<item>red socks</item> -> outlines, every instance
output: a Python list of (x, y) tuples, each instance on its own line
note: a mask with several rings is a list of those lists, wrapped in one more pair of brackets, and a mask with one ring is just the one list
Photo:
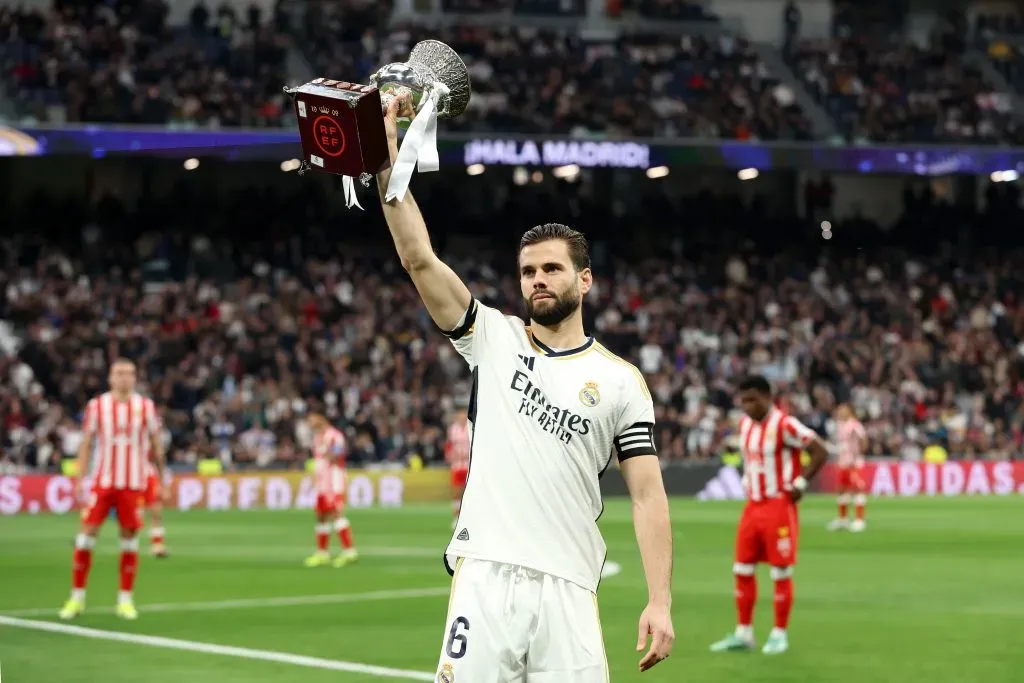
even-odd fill
[[(794, 597), (792, 574), (792, 569), (772, 567), (771, 574), (774, 585), (774, 625), (776, 629), (783, 630), (787, 629), (793, 605)], [(741, 574), (737, 573), (735, 577), (735, 594), (737, 613), (737, 625), (741, 627), (752, 627), (754, 609), (757, 598), (757, 583), (754, 575)]]
[(335, 527), (338, 532), (339, 539), (344, 550), (351, 550), (353, 547), (353, 540), (349, 521), (345, 517), (341, 517), (335, 522)]
[(79, 534), (76, 538), (73, 556), (72, 588), (75, 590), (84, 591), (87, 585), (88, 578), (91, 567), (92, 555), (92, 549), (95, 543), (95, 539), (84, 534)]
[(120, 590), (124, 593), (131, 593), (133, 588), (137, 573), (138, 561), (138, 538), (122, 539), (121, 544), (121, 552), (119, 569), (120, 579)]
[(794, 598), (792, 576), (792, 567), (779, 568), (771, 567), (771, 576), (774, 582), (774, 606), (775, 628), (779, 630), (786, 630), (792, 609)]
[[(84, 600), (92, 559), (92, 550), (95, 544), (95, 539), (84, 534), (79, 534), (76, 539), (73, 560), (72, 585), (72, 598)], [(139, 543), (137, 538), (121, 539), (121, 552), (119, 568), (119, 582), (121, 599), (130, 599), (137, 574), (138, 564), (138, 547)]]
[[(333, 525), (343, 549), (348, 550), (353, 549), (353, 539), (349, 521), (343, 517), (336, 520)], [(327, 553), (329, 548), (329, 539), (331, 528), (331, 523), (322, 523), (316, 525), (317, 550), (322, 553)]]
[(757, 587), (756, 578), (752, 575), (745, 575), (735, 574), (736, 590), (737, 624), (740, 626), (749, 626), (752, 624), (754, 609), (757, 597)]

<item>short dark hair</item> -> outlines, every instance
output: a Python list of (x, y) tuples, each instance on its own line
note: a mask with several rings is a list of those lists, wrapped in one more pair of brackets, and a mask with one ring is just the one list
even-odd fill
[(763, 375), (751, 375), (742, 379), (738, 384), (738, 391), (744, 391), (753, 390), (765, 395), (771, 395), (772, 389), (768, 380)]
[(561, 240), (566, 242), (572, 264), (577, 272), (590, 268), (589, 246), (584, 234), (560, 223), (546, 223), (532, 228), (525, 233), (520, 240), (519, 251), (528, 246), (552, 240)]

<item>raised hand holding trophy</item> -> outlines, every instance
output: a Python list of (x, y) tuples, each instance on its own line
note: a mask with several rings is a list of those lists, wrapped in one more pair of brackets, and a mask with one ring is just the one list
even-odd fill
[(362, 208), (356, 197), (354, 177), (358, 175), (363, 186), (368, 186), (371, 178), (389, 165), (390, 159), (382, 114), (396, 97), (407, 97), (410, 106), (399, 112), (398, 126), (407, 130), (399, 149), (385, 194), (385, 201), (404, 200), (414, 169), (427, 173), (440, 169), (436, 140), (437, 120), (455, 118), (467, 108), (471, 93), (469, 71), (453, 48), (434, 39), (416, 43), (407, 62), (384, 65), (371, 76), (369, 86), (319, 77), (300, 87), (284, 89), (292, 97), (298, 121), (304, 159), (299, 173), (314, 168), (342, 176), (347, 206)]

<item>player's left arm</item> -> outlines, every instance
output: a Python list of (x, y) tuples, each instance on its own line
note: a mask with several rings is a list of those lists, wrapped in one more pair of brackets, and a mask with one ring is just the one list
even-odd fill
[(794, 502), (800, 499), (810, 483), (828, 460), (828, 451), (826, 445), (816, 433), (792, 416), (787, 416), (782, 426), (785, 445), (806, 450), (810, 457), (810, 462), (801, 475), (794, 482), (794, 490), (790, 493)]
[(646, 671), (670, 655), (674, 639), (674, 632), (671, 619), (671, 584), (673, 564), (673, 543), (668, 501), (662, 476), (661, 467), (654, 442), (654, 411), (651, 397), (641, 376), (637, 373), (635, 395), (627, 395), (627, 402), (620, 420), (614, 442), (622, 473), (632, 501), (634, 525), (648, 588), (649, 601), (640, 618), (638, 631), (637, 652), (642, 651), (650, 638), (650, 647), (639, 663), (640, 671)]
[(153, 465), (155, 469), (159, 481), (164, 481), (165, 471), (165, 456), (161, 432), (162, 431), (161, 422), (153, 401), (149, 400), (145, 404), (146, 417), (146, 425), (150, 442), (150, 451)]

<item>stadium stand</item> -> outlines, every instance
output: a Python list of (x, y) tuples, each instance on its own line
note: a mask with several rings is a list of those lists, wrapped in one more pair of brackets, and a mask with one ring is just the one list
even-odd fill
[(506, 11), (511, 11), (517, 14), (524, 15), (575, 17), (584, 15), (586, 11), (586, 0), (441, 0), (441, 7), (448, 12), (470, 14), (492, 13)]
[[(714, 458), (730, 433), (731, 383), (747, 370), (770, 376), (802, 419), (820, 430), (836, 401), (850, 401), (866, 418), (871, 454), (919, 458), (922, 447), (937, 440), (955, 457), (1007, 457), (1020, 453), (1024, 434), (1024, 301), (1020, 249), (952, 251), (940, 241), (969, 221), (983, 243), (1021, 213), (1012, 196), (991, 196), (989, 214), (978, 215), (908, 192), (902, 242), (862, 221), (833, 227), (845, 240), (806, 242), (799, 218), (767, 219), (757, 205), (701, 193), (677, 202), (650, 198), (646, 218), (611, 219), (604, 199), (524, 188), (482, 225), (471, 207), (439, 189), (421, 196), (438, 245), (487, 302), (517, 311), (517, 287), (508, 262), (517, 229), (575, 206), (579, 224), (591, 232), (599, 286), (586, 303), (590, 327), (608, 345), (641, 368), (657, 401), (660, 452), (667, 461)], [(3, 240), (0, 315), (24, 344), (0, 362), (0, 412), (8, 464), (52, 466), (54, 454), (74, 451), (77, 418), (87, 396), (103, 386), (106, 361), (121, 354), (138, 360), (146, 388), (163, 408), (176, 463), (218, 454), (232, 467), (300, 466), (294, 417), (314, 404), (348, 425), (356, 462), (403, 462), (415, 453), (434, 463), (441, 458), (443, 415), (468, 389), (464, 365), (432, 325), (392, 254), (378, 216), (362, 216), (340, 236), (321, 226), (352, 219), (332, 215), (321, 199), (267, 195), (253, 190), (224, 201), (175, 198), (135, 214), (109, 198), (72, 238), (66, 223), (85, 207), (35, 210), (40, 225), (65, 224), (62, 231)], [(310, 229), (293, 235), (287, 230), (302, 207), (320, 217)], [(636, 223), (661, 226), (646, 234), (655, 244), (632, 243), (624, 226)], [(464, 237), (470, 227), (503, 245), (495, 253)], [(247, 242), (230, 239), (236, 225), (247, 225)], [(682, 221), (689, 226), (682, 240), (667, 227)]]
[[(848, 399), (866, 416), (872, 454), (918, 457), (924, 444), (940, 440), (954, 457), (1019, 455), (1024, 437), (1024, 306), (1020, 303), (1022, 254), (1004, 228), (1022, 219), (1017, 183), (990, 184), (980, 212), (907, 191), (897, 231), (887, 232), (860, 216), (845, 224), (809, 201), (803, 216), (770, 217), (760, 199), (745, 204), (736, 196), (653, 194), (624, 208), (595, 184), (514, 187), (500, 174), (472, 198), (454, 194), (466, 176), (456, 169), (434, 180), (421, 200), (440, 245), (489, 302), (514, 311), (519, 303), (504, 251), (486, 258), (480, 248), (500, 234), (511, 250), (524, 227), (564, 214), (592, 235), (600, 285), (587, 304), (590, 325), (606, 344), (641, 367), (657, 399), (661, 453), (669, 461), (715, 457), (729, 435), (730, 382), (750, 369), (776, 380), (799, 416), (820, 431), (834, 403)], [(332, 215), (329, 202), (309, 186), (293, 196), (250, 190), (129, 205), (109, 197), (91, 208), (39, 195), (18, 220), (39, 230), (0, 237), (0, 423), (4, 466), (52, 467), (59, 454), (73, 452), (82, 405), (103, 383), (106, 363), (120, 353), (139, 360), (146, 388), (162, 406), (174, 457), (183, 464), (214, 455), (237, 467), (298, 467), (302, 461), (294, 417), (314, 404), (349, 425), (354, 462), (404, 462), (415, 452), (431, 463), (441, 459), (444, 414), (468, 389), (462, 364), (432, 326), (386, 244), (378, 216)], [(292, 125), (281, 96), (286, 52), (300, 45), (316, 74), (367, 76), (377, 65), (401, 59), (418, 39), (434, 36), (458, 48), (472, 70), (475, 92), (468, 114), (446, 125), (446, 131), (785, 140), (809, 140), (811, 127), (747, 39), (726, 31), (680, 31), (670, 36), (628, 32), (611, 41), (521, 26), (386, 26), (391, 3), (348, 0), (302, 4), (302, 11), (193, 7), (187, 24), (171, 27), (160, 0), (140, 0), (113, 5), (85, 2), (60, 4), (50, 13), (0, 8), (0, 55), (22, 111), (44, 120), (262, 127)], [(885, 7), (864, 27), (865, 17), (839, 5), (831, 38), (799, 38), (795, 20), (782, 54), (852, 141), (1020, 142), (1004, 93), (995, 92), (963, 61), (964, 37), (948, 30), (925, 49), (894, 37)], [(698, 4), (639, 0), (607, 5), (612, 13), (712, 23), (718, 19)], [(499, 8), (534, 14), (577, 14), (580, 2), (508, 0)], [(982, 17), (974, 33), (986, 42), (1017, 30), (1012, 22)], [(834, 219), (836, 240), (806, 239), (811, 216)], [(466, 14), (496, 7), (472, 0), (446, 0), (445, 9)], [(948, 250), (965, 233), (1002, 251)], [(311, 225), (292, 234), (298, 216), (315, 217)], [(232, 238), (238, 225), (248, 226), (244, 243)], [(345, 225), (344, 241), (323, 227)]]
[(287, 78), (284, 66), (288, 38), (277, 30), (274, 17), (262, 17), (258, 7), (242, 17), (228, 4), (213, 14), (201, 2), (194, 7), (188, 26), (168, 26), (168, 6), (159, 0), (143, 0), (115, 5), (100, 2), (64, 3), (45, 13), (35, 8), (0, 6), (0, 56), (7, 87), (22, 121), (157, 124), (168, 123), (184, 127), (203, 126), (274, 127), (292, 125), (281, 89)]
[(605, 133), (616, 135), (750, 139), (810, 139), (811, 126), (803, 112), (778, 88), (779, 84), (745, 39), (727, 34), (711, 39), (698, 35), (665, 36), (633, 35), (614, 41), (581, 41), (578, 36), (564, 32), (521, 28), (458, 27), (440, 30), (408, 26), (392, 31), (378, 44), (375, 32), (356, 42), (337, 43), (331, 33), (319, 34), (312, 46), (314, 72), (326, 74), (361, 73), (365, 79), (377, 65), (401, 59), (418, 40), (432, 36), (455, 47), (467, 62), (473, 78), (474, 96), (465, 115), (450, 123), (449, 129), (530, 133)]
[(702, 4), (680, 0), (624, 0), (616, 10), (634, 11), (641, 17), (658, 20), (684, 21), (717, 22), (718, 17), (706, 9)]
[(833, 117), (845, 138), (858, 142), (953, 142), (973, 144), (1020, 144), (1024, 136), (1012, 110), (1010, 98), (985, 80), (977, 68), (968, 64), (964, 57), (964, 36), (956, 32), (939, 32), (927, 46), (917, 46), (886, 25), (866, 31), (839, 30), (837, 37), (799, 40), (785, 52), (789, 63), (809, 91)]
[[(0, 35), (7, 38), (2, 54), (9, 87), (23, 120), (211, 126), (276, 127), (292, 124), (281, 88), (289, 78), (284, 69), (285, 55), (297, 34), (314, 73), (366, 80), (377, 66), (404, 58), (413, 43), (425, 37), (438, 38), (456, 47), (471, 65), (476, 95), (467, 114), (454, 122), (454, 129), (538, 133), (607, 133), (625, 135), (751, 139), (811, 139), (811, 124), (745, 38), (728, 34), (709, 38), (699, 34), (622, 36), (617, 40), (583, 40), (571, 33), (523, 28), (454, 27), (441, 31), (411, 25), (382, 32), (388, 9), (387, 3), (314, 3), (309, 7), (297, 32), (280, 30), (281, 17), (239, 16), (228, 6), (214, 16), (201, 4), (195, 6), (187, 26), (169, 27), (157, 1), (151, 0), (118, 15), (103, 4), (84, 3), (45, 15), (29, 10), (0, 9)], [(543, 2), (516, 6), (532, 12), (562, 5)], [(640, 11), (657, 13), (665, 8), (657, 3), (640, 3)], [(526, 86), (536, 74), (544, 75), (535, 85)]]

